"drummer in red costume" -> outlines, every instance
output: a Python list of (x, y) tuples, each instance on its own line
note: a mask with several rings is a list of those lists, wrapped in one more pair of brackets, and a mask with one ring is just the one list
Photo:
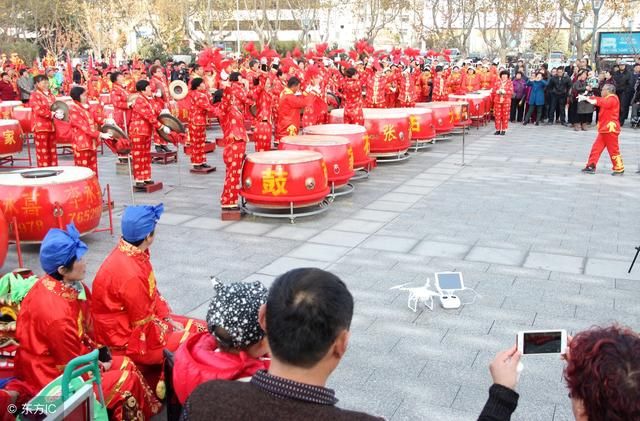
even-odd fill
[(451, 73), (447, 79), (447, 87), (449, 93), (457, 94), (461, 94), (464, 90), (463, 82), (464, 84), (464, 78), (460, 71), (459, 66), (454, 66)]
[(419, 78), (419, 73), (412, 70), (408, 65), (402, 72), (397, 79), (398, 93), (398, 106), (411, 108), (415, 106), (417, 95), (417, 82)]
[(480, 81), (480, 76), (476, 73), (476, 69), (472, 67), (468, 67), (467, 74), (464, 88), (463, 93), (475, 92), (479, 90), (481, 86)]
[(279, 102), (279, 107), (278, 118), (276, 128), (276, 140), (280, 140), (284, 136), (294, 136), (298, 134), (301, 122), (300, 111), (315, 100), (314, 92), (310, 92), (306, 95), (301, 95), (299, 91), (300, 87), (300, 80), (295, 76), (290, 78), (287, 84), (287, 88), (282, 93)]
[(435, 70), (435, 74), (433, 78), (432, 93), (432, 101), (447, 101), (449, 92), (447, 86), (446, 78), (443, 72), (442, 66), (436, 66)]
[(602, 87), (602, 97), (587, 97), (579, 96), (579, 101), (586, 101), (600, 108), (597, 126), (598, 134), (594, 142), (589, 156), (587, 166), (581, 171), (592, 174), (595, 173), (597, 164), (604, 148), (608, 151), (613, 167), (612, 175), (622, 175), (624, 172), (624, 164), (619, 149), (618, 137), (620, 132), (619, 115), (620, 104), (619, 99), (615, 93), (615, 85), (607, 84)]
[(79, 86), (75, 86), (70, 90), (70, 95), (74, 102), (69, 106), (69, 120), (71, 124), (73, 147), (74, 162), (76, 166), (81, 166), (89, 168), (98, 176), (97, 149), (100, 139), (109, 139), (113, 136), (108, 133), (100, 133), (97, 128), (97, 124), (103, 124), (96, 117), (89, 108), (87, 94), (85, 88)]
[(362, 85), (356, 69), (350, 66), (345, 72), (345, 77), (343, 80), (341, 89), (344, 103), (344, 115), (343, 119), (345, 124), (353, 124), (364, 125), (364, 120), (362, 108)]
[(420, 74), (418, 85), (420, 95), (419, 96), (419, 102), (426, 102), (430, 101), (431, 97), (432, 83), (433, 83), (430, 69), (431, 68), (425, 67)]
[(226, 168), (225, 181), (220, 201), (223, 209), (237, 209), (240, 185), (240, 173), (246, 150), (247, 135), (244, 120), (244, 110), (249, 101), (240, 72), (234, 72), (229, 75), (229, 86), (225, 88), (220, 109), (220, 120), (226, 145), (223, 154), (223, 158)]
[(131, 358), (143, 372), (157, 374), (164, 360), (163, 349), (173, 351), (193, 333), (206, 330), (206, 323), (172, 314), (171, 308), (158, 290), (156, 279), (150, 260), (150, 248), (154, 241), (156, 225), (164, 209), (162, 204), (155, 206), (126, 206), (122, 219), (122, 237), (117, 245), (101, 265), (92, 284), (94, 323), (96, 331), (96, 340), (110, 347), (112, 354)]
[[(45, 75), (38, 75), (34, 77), (35, 89), (31, 95), (29, 104), (33, 112), (33, 128), (36, 151), (37, 163), (38, 167), (58, 166), (58, 162), (53, 121), (54, 114), (50, 108), (56, 98), (49, 92), (49, 81)], [(62, 118), (61, 111), (58, 111), (58, 117)]]
[[(155, 104), (154, 108), (159, 109), (159, 112), (169, 113), (169, 105), (170, 95), (167, 80), (165, 77), (165, 73), (162, 67), (158, 65), (153, 65), (150, 70), (150, 74), (152, 75), (150, 82), (151, 92), (152, 92)], [(170, 152), (167, 142), (159, 136), (154, 134), (153, 136), (153, 140), (156, 152)]]
[(258, 84), (255, 88), (255, 93), (256, 113), (254, 121), (255, 130), (253, 137), (255, 144), (255, 150), (258, 152), (271, 150), (271, 145), (273, 134), (273, 94), (271, 91), (272, 83), (270, 74), (265, 71), (267, 67), (265, 59), (262, 65), (263, 69), (260, 73), (257, 79)]
[(131, 104), (129, 104), (128, 99), (130, 94), (126, 89), (126, 81), (124, 75), (119, 72), (113, 72), (110, 77), (112, 84), (112, 88), (110, 96), (112, 106), (114, 107), (114, 113), (113, 118), (116, 124), (126, 133), (128, 130), (128, 125), (131, 120)]
[(386, 94), (389, 87), (388, 78), (384, 73), (381, 67), (376, 70), (370, 70), (370, 75), (366, 83), (366, 104), (368, 108), (385, 108), (386, 104)]
[(495, 135), (505, 135), (507, 130), (510, 116), (511, 100), (513, 93), (513, 84), (509, 77), (509, 73), (507, 70), (503, 70), (500, 74), (500, 79), (495, 82), (492, 92), (495, 122), (495, 126), (496, 130)]
[[(66, 231), (52, 228), (44, 238), (40, 251), (40, 262), (45, 273), (30, 290), (22, 302), (18, 319), (16, 337), (20, 344), (15, 361), (16, 377), (31, 386), (33, 395), (62, 374), (67, 363), (72, 359), (99, 349), (99, 361), (103, 394), (111, 419), (123, 420), (123, 410), (131, 408), (136, 412), (140, 410), (147, 419), (160, 412), (161, 405), (131, 359), (124, 356), (113, 356), (100, 340), (93, 329), (92, 296), (87, 286), (82, 282), (86, 273), (86, 264), (83, 258), (88, 248), (79, 238), (79, 233), (74, 225), (69, 224)], [(128, 266), (121, 266), (118, 271), (126, 270)]]
[(189, 135), (191, 146), (191, 150), (190, 155), (191, 163), (195, 169), (200, 169), (211, 168), (207, 163), (204, 150), (206, 138), (207, 115), (215, 110), (212, 103), (211, 96), (208, 92), (207, 86), (203, 79), (199, 78), (191, 79), (191, 90), (190, 94), (191, 101), (191, 105), (189, 109)]
[(159, 122), (157, 118), (158, 113), (152, 102), (153, 100), (153, 94), (149, 82), (145, 80), (141, 80), (136, 83), (136, 89), (139, 94), (134, 103), (132, 109), (132, 119), (129, 128), (129, 137), (131, 142), (132, 150), (133, 170), (135, 182), (137, 187), (142, 187), (146, 184), (153, 184), (151, 177), (151, 158), (150, 151), (152, 131), (156, 129), (162, 129), (167, 135), (171, 130)]

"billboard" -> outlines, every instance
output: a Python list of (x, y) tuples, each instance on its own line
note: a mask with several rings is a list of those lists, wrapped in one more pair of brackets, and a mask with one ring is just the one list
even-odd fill
[(634, 32), (601, 32), (598, 34), (599, 38), (598, 43), (598, 55), (603, 56), (608, 56), (636, 55), (640, 54), (640, 32), (636, 31)]

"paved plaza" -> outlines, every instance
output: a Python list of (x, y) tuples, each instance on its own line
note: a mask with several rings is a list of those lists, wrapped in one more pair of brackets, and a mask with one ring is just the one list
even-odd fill
[[(310, 266), (328, 269), (344, 279), (356, 300), (349, 352), (330, 380), (343, 407), (359, 409), (395, 420), (474, 420), (480, 412), (492, 381), (487, 368), (495, 353), (512, 345), (518, 330), (564, 328), (572, 333), (596, 325), (616, 321), (640, 332), (640, 263), (629, 276), (626, 272), (640, 240), (638, 217), (640, 175), (635, 174), (640, 156), (640, 131), (623, 130), (620, 148), (628, 170), (622, 178), (609, 176), (611, 165), (605, 151), (596, 175), (580, 174), (596, 131), (576, 132), (559, 126), (514, 126), (506, 136), (494, 136), (492, 126), (472, 130), (466, 137), (466, 166), (461, 166), (461, 138), (443, 141), (401, 163), (378, 166), (367, 181), (358, 181), (353, 195), (336, 199), (327, 213), (291, 223), (287, 220), (269, 220), (247, 216), (240, 222), (221, 222), (219, 200), (224, 174), (220, 148), (207, 157), (219, 170), (206, 176), (190, 174), (184, 154), (179, 165), (153, 166), (153, 178), (165, 182), (162, 192), (135, 195), (137, 204), (164, 202), (165, 208), (151, 253), (159, 288), (177, 313), (204, 318), (211, 293), (211, 275), (230, 281), (262, 280), (267, 286), (276, 276), (292, 268)], [(514, 420), (573, 420), (562, 376), (562, 363), (557, 356), (526, 357), (519, 387), (520, 399)], [(419, 286), (436, 271), (462, 270), (467, 287), (474, 288), (481, 297), (457, 310), (429, 309), (408, 310), (406, 293), (389, 289), (404, 282)], [(100, 156), (101, 183), (110, 183), (116, 204), (115, 221), (117, 234), (123, 206), (131, 202), (127, 174), (116, 174), (114, 155)], [(105, 232), (86, 236), (89, 281), (118, 238)], [(39, 271), (36, 246), (24, 246), (26, 265)], [(17, 265), (13, 246), (3, 272)], [(464, 302), (473, 300), (473, 292), (462, 293)]]

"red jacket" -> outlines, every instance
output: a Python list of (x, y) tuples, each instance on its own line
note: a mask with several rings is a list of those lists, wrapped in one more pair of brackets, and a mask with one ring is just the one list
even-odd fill
[(128, 128), (130, 135), (145, 136), (150, 136), (152, 133), (152, 129), (158, 129), (163, 125), (156, 119), (160, 112), (156, 108), (156, 104), (141, 94), (136, 99), (133, 105), (132, 110), (131, 122)]
[(71, 137), (75, 150), (95, 150), (98, 143), (98, 138), (100, 133), (97, 129), (95, 116), (93, 115), (88, 106), (84, 107), (81, 103), (74, 102), (69, 108), (69, 119), (71, 126)]
[(96, 332), (96, 340), (109, 346), (114, 354), (129, 356), (132, 360), (146, 364), (159, 364), (163, 361), (162, 350), (168, 342), (172, 330), (164, 319), (170, 316), (170, 308), (158, 290), (148, 251), (142, 251), (121, 239), (119, 243), (101, 265), (92, 284), (93, 294), (93, 310)]
[(179, 401), (183, 404), (191, 393), (198, 385), (211, 380), (240, 380), (252, 377), (259, 369), (268, 370), (270, 359), (257, 359), (253, 358), (243, 351), (236, 354), (221, 351), (217, 349), (217, 344), (213, 336), (208, 331), (190, 336), (177, 350), (174, 355), (173, 386)]
[(65, 366), (71, 359), (88, 353), (96, 347), (93, 337), (92, 323), (90, 311), (91, 295), (88, 288), (82, 284), (86, 297), (81, 299), (77, 290), (45, 275), (36, 282), (22, 302), (18, 318), (16, 338), (20, 344), (15, 360), (16, 376), (31, 386), (35, 390), (40, 390), (51, 381), (62, 374)]
[(211, 97), (208, 91), (192, 91), (188, 94), (191, 100), (191, 104), (189, 110), (189, 126), (206, 126), (207, 122), (207, 115), (215, 110), (215, 109), (211, 101)]
[[(507, 80), (503, 81), (499, 79), (494, 83), (492, 91), (493, 103), (496, 104), (510, 104), (512, 97), (514, 88), (511, 80), (507, 78)], [(505, 93), (501, 94), (497, 92), (504, 89)]]
[(131, 110), (128, 104), (128, 97), (130, 94), (121, 86), (117, 84), (113, 84), (110, 99), (111, 97), (111, 103), (114, 108), (114, 113), (113, 118), (118, 126), (123, 129), (126, 130), (131, 120)]
[(285, 136), (296, 135), (298, 132), (301, 122), (300, 112), (308, 105), (314, 101), (316, 95), (295, 95), (291, 89), (288, 88), (283, 91), (279, 101), (278, 118), (276, 128), (276, 137), (278, 140)]
[[(163, 108), (168, 108), (169, 102), (171, 98), (169, 92), (168, 84), (164, 78), (159, 78), (154, 75), (150, 81), (151, 88), (154, 96), (155, 100), (163, 105)], [(155, 97), (155, 96), (158, 91), (162, 91), (162, 97)]]
[(17, 96), (16, 92), (13, 85), (12, 86), (11, 82), (6, 82), (2, 80), (0, 80), (0, 100), (5, 101), (7, 101), (16, 100)]
[(599, 107), (599, 114), (597, 128), (599, 133), (609, 133), (616, 134), (620, 133), (619, 115), (620, 105), (618, 96), (614, 94), (611, 94), (605, 97), (593, 97), (590, 99), (595, 99), (596, 103), (595, 105)]
[(54, 127), (50, 108), (56, 98), (49, 91), (43, 92), (36, 88), (31, 95), (29, 104), (32, 109), (33, 121), (33, 133), (44, 132), (54, 132)]

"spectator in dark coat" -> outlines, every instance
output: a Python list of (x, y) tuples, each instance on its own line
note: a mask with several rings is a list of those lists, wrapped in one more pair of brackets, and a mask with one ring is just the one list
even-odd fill
[(547, 88), (550, 99), (548, 119), (548, 124), (552, 124), (555, 122), (559, 121), (563, 126), (566, 125), (566, 115), (565, 110), (567, 101), (567, 97), (572, 84), (570, 78), (564, 74), (564, 70), (561, 66), (556, 69), (556, 76), (552, 77)]
[(515, 75), (515, 76), (512, 82), (514, 88), (510, 112), (510, 121), (512, 122), (516, 121), (521, 123), (523, 121), (525, 104), (526, 98), (527, 88), (523, 73), (519, 70)]
[(620, 124), (623, 125), (629, 113), (629, 108), (633, 93), (633, 78), (631, 72), (623, 61), (618, 64), (619, 69), (613, 76), (616, 82), (616, 94), (620, 100)]
[(11, 101), (16, 100), (17, 95), (15, 90), (11, 82), (9, 74), (5, 72), (1, 73), (0, 88), (0, 99), (3, 101)]

